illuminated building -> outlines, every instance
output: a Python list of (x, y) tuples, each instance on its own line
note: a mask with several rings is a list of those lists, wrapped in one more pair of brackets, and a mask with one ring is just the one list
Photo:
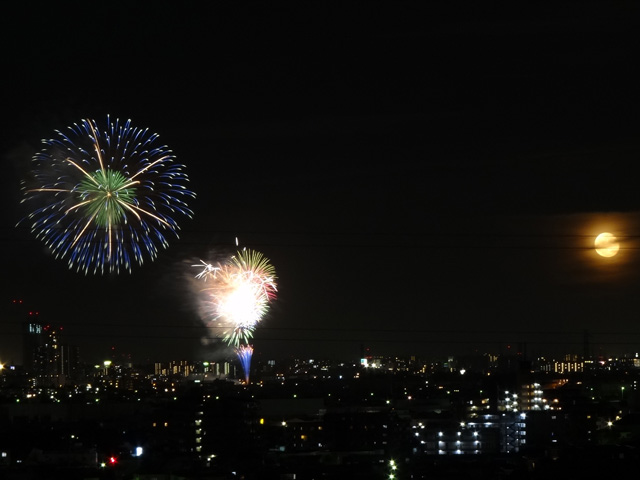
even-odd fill
[(29, 316), (23, 323), (23, 365), (26, 370), (31, 373), (36, 371), (40, 368), (42, 348), (44, 344), (44, 325), (39, 320), (38, 312), (29, 312)]
[(63, 327), (55, 327), (48, 323), (42, 322), (36, 312), (30, 312), (29, 318), (23, 322), (23, 364), (26, 371), (31, 377), (34, 384), (38, 386), (51, 386), (64, 385), (68, 379), (73, 378), (79, 364), (79, 357), (78, 348), (63, 344), (62, 339)]
[(455, 424), (451, 423), (443, 424), (434, 423), (429, 420), (414, 421), (412, 425), (413, 439), (413, 454), (422, 455), (453, 455), (519, 452), (526, 443), (526, 413), (511, 412), (498, 414), (485, 414), (479, 415), (472, 421)]
[(562, 360), (548, 359), (542, 357), (538, 359), (537, 371), (560, 374), (583, 373), (593, 362), (575, 354), (566, 354)]

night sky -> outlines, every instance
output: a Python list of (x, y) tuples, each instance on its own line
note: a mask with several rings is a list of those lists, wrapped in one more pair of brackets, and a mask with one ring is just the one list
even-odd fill
[[(19, 336), (11, 301), (19, 297), (42, 318), (64, 326), (67, 342), (79, 345), (86, 361), (131, 353), (133, 361), (212, 358), (229, 353), (220, 345), (201, 342), (204, 331), (189, 286), (193, 263), (221, 252), (234, 252), (235, 240), (270, 257), (278, 273), (279, 298), (255, 333), (256, 358), (292, 356), (358, 358), (364, 346), (373, 354), (432, 355), (514, 351), (526, 345), (526, 355), (583, 351), (586, 331), (594, 353), (640, 352), (640, 193), (637, 164), (640, 157), (639, 5), (634, 2), (523, 2), (487, 7), (478, 2), (369, 2), (66, 2), (29, 2), (0, 19), (3, 66), (1, 97), (2, 222), (0, 232), (4, 306), (0, 326), (0, 361), (16, 361)], [(68, 269), (65, 261), (55, 260), (24, 226), (15, 227), (22, 215), (19, 186), (42, 139), (86, 117), (105, 122), (107, 114), (156, 132), (187, 168), (196, 195), (193, 220), (182, 219), (180, 236), (154, 261), (121, 275), (85, 275)], [(598, 256), (592, 247), (596, 234), (610, 230), (621, 240), (621, 252), (610, 260)]]

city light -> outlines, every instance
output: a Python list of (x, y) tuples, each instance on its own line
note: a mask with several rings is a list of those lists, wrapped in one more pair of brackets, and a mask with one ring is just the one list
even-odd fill
[(5, 199), (2, 245), (5, 300), (0, 313), (0, 478), (135, 479), (162, 477), (261, 479), (408, 479), (534, 477), (539, 480), (618, 476), (640, 459), (640, 337), (637, 289), (640, 285), (640, 226), (635, 181), (640, 121), (632, 104), (640, 91), (635, 73), (640, 17), (634, 2), (574, 2), (570, 7), (513, 2), (498, 12), (443, 2), (392, 2), (382, 8), (297, 2), (296, 8), (250, 8), (241, 2), (160, 2), (118, 10), (109, 2), (85, 2), (73, 10), (53, 1), (35, 8), (28, 2), (12, 2), (4, 23), (3, 180)]
[[(343, 375), (345, 366), (343, 362), (328, 362), (320, 368), (312, 368), (319, 363), (298, 360), (287, 370), (275, 371), (275, 364), (265, 364), (256, 371), (267, 375), (259, 381), (259, 385), (288, 386), (278, 401), (286, 402), (292, 399), (300, 408), (305, 406), (305, 381), (334, 380), (340, 389), (324, 392), (325, 397), (338, 405), (348, 400), (358, 402), (349, 406), (356, 416), (348, 414), (332, 420), (330, 409), (316, 411), (313, 423), (300, 422), (295, 413), (261, 413), (255, 421), (260, 427), (260, 435), (272, 439), (271, 451), (291, 453), (333, 448), (332, 443), (326, 435), (338, 428), (348, 427), (349, 435), (355, 435), (359, 444), (373, 450), (384, 446), (390, 432), (398, 426), (394, 419), (384, 415), (378, 425), (373, 418), (367, 420), (365, 431), (360, 431), (362, 425), (357, 415), (368, 415), (372, 402), (375, 409), (383, 405), (392, 412), (389, 406), (409, 399), (451, 402), (450, 395), (457, 395), (466, 412), (456, 422), (448, 425), (434, 423), (419, 416), (412, 418), (407, 458), (424, 455), (465, 456), (499, 452), (516, 453), (529, 446), (535, 447), (535, 436), (527, 435), (530, 422), (538, 413), (550, 417), (568, 404), (558, 387), (575, 384), (595, 406), (601, 401), (595, 394), (598, 390), (596, 384), (590, 385), (585, 377), (572, 378), (562, 374), (544, 384), (531, 380), (516, 387), (510, 381), (498, 386), (498, 398), (487, 396), (487, 389), (473, 388), (467, 398), (462, 383), (475, 372), (471, 368), (462, 380), (458, 370), (450, 371), (443, 366), (443, 374), (449, 376), (434, 382), (420, 380), (418, 384), (407, 383), (394, 390), (372, 384), (359, 390), (357, 398), (350, 399), (341, 392), (360, 382), (353, 374), (366, 368), (358, 364), (351, 365), (354, 371)], [(38, 387), (32, 383), (15, 402), (32, 403), (42, 401), (49, 403), (74, 402), (76, 397), (99, 408), (108, 408), (112, 398), (143, 400), (145, 387), (164, 400), (181, 398), (185, 388), (196, 386), (202, 393), (202, 403), (193, 407), (189, 441), (196, 443), (193, 450), (203, 463), (209, 463), (212, 425), (220, 420), (212, 413), (213, 402), (218, 405), (230, 397), (204, 378), (204, 362), (181, 362), (158, 363), (146, 373), (129, 371), (115, 360), (107, 360), (91, 371), (87, 382), (63, 389)], [(594, 411), (588, 411), (589, 439), (605, 432), (614, 435), (618, 432), (612, 427), (624, 418), (619, 396), (634, 394), (634, 382), (628, 387), (619, 383), (610, 400), (616, 404), (618, 414), (604, 419)], [(222, 362), (209, 364), (210, 377), (224, 382), (230, 393), (241, 386), (222, 367)], [(409, 478), (411, 466), (400, 468), (396, 460), (386, 460), (386, 478)], [(152, 416), (147, 425), (155, 431), (172, 423), (172, 434), (180, 435), (180, 427), (166, 417)], [(551, 443), (565, 443), (568, 432), (556, 432), (555, 422), (549, 422)], [(115, 455), (98, 452), (97, 458), (104, 457), (103, 466), (119, 466), (125, 462)], [(398, 380), (405, 377), (408, 371), (391, 371), (385, 367), (374, 374), (393, 376), (399, 373)], [(133, 443), (129, 452), (132, 459), (143, 456), (143, 448)], [(80, 444), (83, 436), (74, 431), (69, 436), (74, 444)], [(250, 392), (250, 398), (259, 405), (261, 399), (257, 389)], [(550, 379), (553, 369), (535, 371)], [(626, 366), (631, 374), (637, 367), (630, 360)], [(422, 365), (417, 365), (414, 374), (424, 376)], [(612, 364), (621, 360), (615, 358), (602, 367), (602, 372)], [(152, 458), (153, 454), (145, 447), (145, 458)], [(7, 365), (1, 363), (5, 375), (10, 375)], [(381, 356), (377, 361), (387, 366), (387, 359)], [(18, 463), (8, 454), (6, 462)], [(541, 408), (548, 404), (554, 406), (549, 411)], [(146, 439), (138, 438), (141, 446)], [(56, 379), (55, 384), (61, 387), (61, 382)], [(591, 368), (599, 368), (596, 361)], [(212, 375), (219, 370), (221, 375)]]
[(396, 478), (396, 474), (395, 473), (397, 469), (397, 465), (395, 461), (396, 460), (391, 459), (389, 462), (389, 466), (390, 472), (388, 478), (390, 479), (394, 479)]

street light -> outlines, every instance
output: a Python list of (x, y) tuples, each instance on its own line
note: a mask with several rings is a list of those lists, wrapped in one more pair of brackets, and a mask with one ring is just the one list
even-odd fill
[(394, 480), (396, 477), (394, 472), (397, 470), (397, 466), (394, 460), (390, 460), (389, 463), (390, 470), (391, 470), (388, 477), (390, 480)]

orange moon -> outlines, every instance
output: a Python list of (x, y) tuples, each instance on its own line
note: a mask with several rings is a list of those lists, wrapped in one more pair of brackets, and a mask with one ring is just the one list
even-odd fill
[(619, 244), (616, 237), (612, 233), (605, 232), (598, 235), (595, 240), (595, 249), (597, 253), (601, 256), (606, 257), (611, 257), (615, 256), (618, 252), (619, 248)]

